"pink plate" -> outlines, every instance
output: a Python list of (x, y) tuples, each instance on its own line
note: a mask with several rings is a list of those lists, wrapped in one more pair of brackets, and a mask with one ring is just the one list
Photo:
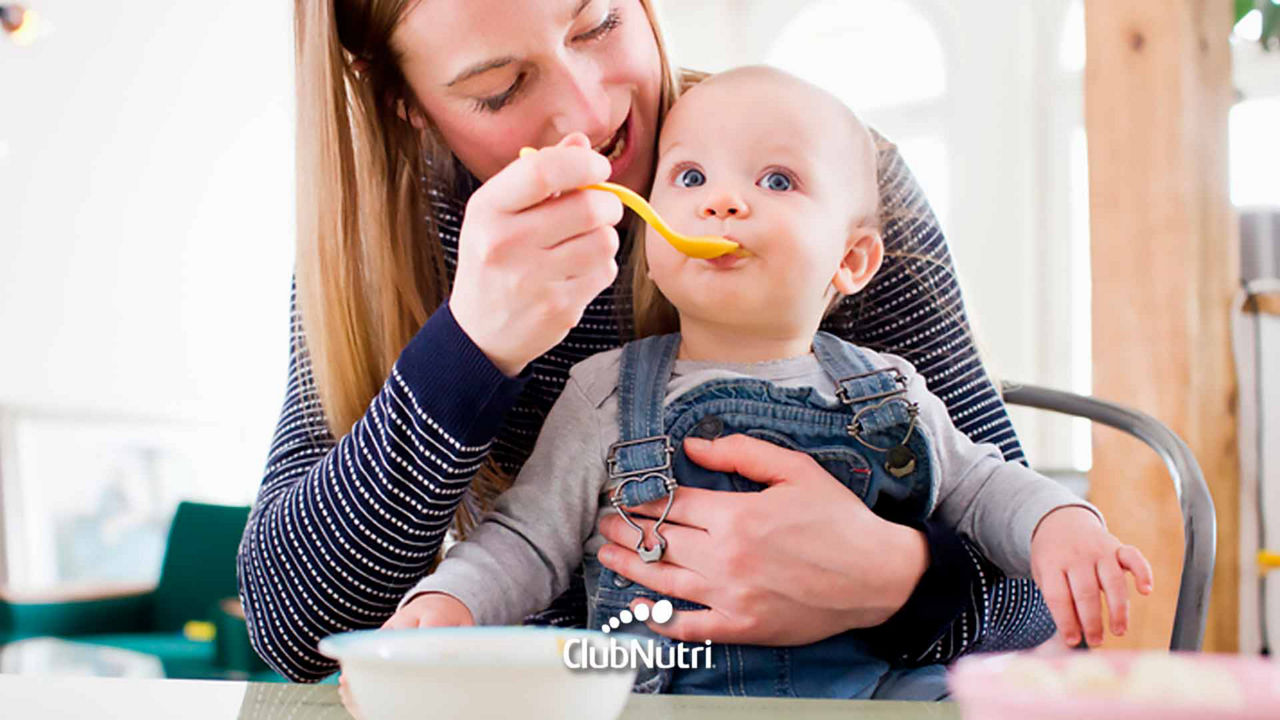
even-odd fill
[(1280, 720), (1280, 664), (1260, 657), (1190, 653), (1090, 651), (1051, 655), (1023, 653), (965, 657), (951, 671), (949, 682), (965, 720), (1083, 720), (1089, 718), (1116, 720)]

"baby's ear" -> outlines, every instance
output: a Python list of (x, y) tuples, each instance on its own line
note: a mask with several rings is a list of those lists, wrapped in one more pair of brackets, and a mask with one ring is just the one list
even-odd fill
[(881, 266), (884, 255), (883, 241), (878, 230), (871, 227), (856, 227), (851, 230), (845, 246), (845, 254), (838, 269), (831, 283), (841, 295), (853, 295), (860, 291), (869, 283)]

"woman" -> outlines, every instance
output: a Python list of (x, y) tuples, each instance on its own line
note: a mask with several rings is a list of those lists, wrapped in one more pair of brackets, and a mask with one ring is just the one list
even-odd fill
[[(406, 589), (433, 565), (450, 526), (462, 533), (523, 463), (572, 363), (619, 344), (625, 332), (627, 285), (618, 279), (620, 205), (610, 195), (573, 189), (610, 178), (645, 194), (650, 185), (657, 128), (679, 89), (648, 0), (387, 0), (297, 0), (299, 237), (290, 376), (285, 406), (239, 557), (241, 592), (255, 649), (272, 665), (294, 680), (317, 680), (335, 668), (315, 650), (320, 637), (343, 630), (378, 626), (389, 617)], [(712, 608), (669, 629), (721, 642), (787, 644), (877, 625), (905, 663), (946, 660), (977, 645), (1034, 644), (1053, 630), (1031, 584), (1004, 580), (960, 539), (930, 526), (909, 528), (881, 521), (849, 493), (829, 493), (835, 480), (824, 473), (787, 480), (734, 510), (713, 499), (685, 506), (692, 515), (752, 528), (756, 543), (721, 546), (688, 568), (707, 576), (711, 590), (685, 598)], [(916, 185), (892, 146), (884, 143), (880, 164), (887, 250), (898, 257), (875, 285), (834, 313), (823, 328), (855, 341), (903, 354), (921, 370), (964, 431), (1020, 457), (1013, 430), (973, 348), (944, 241)], [(788, 450), (754, 441), (712, 444), (698, 464), (734, 467), (746, 477), (775, 477), (793, 464)], [(617, 573), (674, 596), (668, 562), (645, 564), (632, 553), (614, 553)], [(581, 593), (573, 589), (537, 619), (559, 625), (582, 622)], [(797, 567), (832, 578), (823, 597), (796, 596), (786, 578)], [(629, 550), (634, 540), (621, 522), (605, 522), (601, 532)], [(554, 147), (513, 162), (521, 146)]]

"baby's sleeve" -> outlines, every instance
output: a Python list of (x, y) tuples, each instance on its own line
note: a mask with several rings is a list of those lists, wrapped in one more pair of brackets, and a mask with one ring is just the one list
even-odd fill
[(572, 376), (548, 415), (533, 450), (510, 489), (498, 497), (493, 508), (466, 539), (452, 547), (441, 565), (406, 594), (400, 606), (422, 593), (439, 592), (453, 596), (469, 608), (477, 625), (517, 624), (529, 614), (545, 608), (568, 587), (572, 574), (581, 561), (582, 547), (593, 528), (598, 507), (598, 494), (606, 476), (595, 415), (596, 408)]
[(943, 402), (927, 389), (924, 378), (905, 360), (885, 353), (884, 358), (907, 378), (907, 398), (919, 407), (918, 423), (930, 440), (937, 471), (938, 485), (932, 516), (972, 539), (986, 556), (1009, 575), (1029, 577), (1031, 573), (1030, 554), (1032, 536), (1041, 519), (1055, 509), (1071, 506), (1085, 507), (1102, 519), (1099, 510), (1060, 484), (1019, 463), (1005, 461), (999, 449), (993, 444), (977, 444), (955, 427)]

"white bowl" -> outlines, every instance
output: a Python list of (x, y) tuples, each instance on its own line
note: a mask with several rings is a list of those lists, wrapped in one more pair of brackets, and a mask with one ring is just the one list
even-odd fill
[(595, 645), (605, 642), (605, 634), (590, 631), (527, 627), (469, 627), (413, 630), (351, 632), (328, 637), (319, 644), (321, 652), (339, 661), (355, 702), (365, 720), (387, 720), (471, 718), (563, 718), (575, 720), (613, 720), (623, 711), (637, 670), (569, 669), (563, 655), (567, 642), (577, 639)]

